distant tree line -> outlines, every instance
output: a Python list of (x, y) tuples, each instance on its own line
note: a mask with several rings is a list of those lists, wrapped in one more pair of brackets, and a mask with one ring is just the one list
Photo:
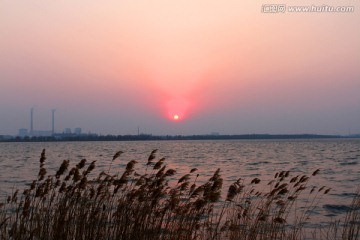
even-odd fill
[(250, 140), (273, 139), (313, 139), (336, 138), (347, 138), (347, 137), (336, 135), (328, 135), (306, 134), (253, 134), (231, 135), (165, 135), (163, 136), (159, 135), (143, 134), (138, 135), (78, 135), (58, 137), (50, 136), (34, 136), (30, 137), (28, 136), (24, 137), (4, 138), (0, 137), (0, 141), (13, 142), (37, 142), (60, 141), (139, 141), (162, 140), (242, 140)]

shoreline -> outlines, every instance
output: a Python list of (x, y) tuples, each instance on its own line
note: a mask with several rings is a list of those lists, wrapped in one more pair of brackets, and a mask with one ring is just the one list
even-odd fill
[(38, 136), (28, 137), (30, 136), (22, 137), (6, 136), (0, 135), (0, 142), (53, 142), (76, 141), (155, 141), (189, 140), (281, 140), (283, 139), (288, 140), (295, 139), (293, 140), (302, 139), (359, 139), (360, 136), (356, 135), (352, 136), (330, 135), (306, 134), (251, 134), (229, 135), (154, 135), (150, 134), (130, 135), (98, 135), (94, 134), (74, 135), (59, 134), (52, 136)]

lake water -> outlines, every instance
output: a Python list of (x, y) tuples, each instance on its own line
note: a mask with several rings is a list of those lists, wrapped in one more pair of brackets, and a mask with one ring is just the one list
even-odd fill
[(34, 143), (0, 143), (0, 202), (16, 188), (21, 188), (36, 178), (39, 167), (39, 157), (42, 149), (46, 149), (46, 167), (49, 174), (54, 174), (64, 159), (70, 160), (70, 165), (74, 165), (85, 157), (89, 161), (97, 160), (96, 171), (108, 170), (114, 153), (120, 150), (124, 152), (119, 159), (114, 160), (110, 173), (122, 172), (126, 163), (131, 160), (137, 160), (139, 170), (145, 164), (150, 153), (154, 149), (158, 149), (157, 158), (166, 157), (166, 162), (169, 167), (177, 170), (177, 180), (192, 168), (199, 168), (200, 181), (209, 178), (217, 168), (221, 168), (221, 175), (224, 180), (223, 200), (229, 185), (240, 177), (245, 179), (246, 183), (257, 177), (264, 181), (272, 180), (276, 172), (290, 170), (290, 176), (295, 176), (299, 174), (310, 174), (317, 169), (321, 169), (320, 173), (312, 179), (311, 185), (324, 185), (331, 188), (331, 192), (322, 199), (313, 215), (317, 222), (325, 222), (343, 217), (347, 208), (360, 184), (360, 139), (324, 139), (320, 140), (258, 140), (182, 141), (104, 142), (56, 142)]

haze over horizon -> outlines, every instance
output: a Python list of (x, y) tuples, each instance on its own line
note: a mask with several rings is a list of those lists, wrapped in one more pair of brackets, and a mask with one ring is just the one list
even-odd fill
[[(83, 131), (104, 134), (137, 134), (138, 126), (142, 133), (158, 135), (177, 135), (208, 134), (212, 132), (223, 134), (303, 134), (339, 134), (360, 133), (360, 1), (342, 1), (326, 3), (355, 6), (355, 11), (351, 13), (289, 13), (267, 14), (260, 11), (264, 1), (236, 0), (220, 1), (216, 0), (150, 1), (141, 0), (127, 1), (69, 0), (58, 2), (42, 0), (18, 1), (0, 0), (0, 134), (16, 135), (20, 128), (29, 128), (30, 110), (34, 106), (34, 130), (51, 130), (51, 109), (56, 109), (55, 131), (60, 133), (66, 128), (82, 127)], [(324, 1), (314, 0), (305, 0), (295, 4), (322, 5)], [(295, 3), (287, 0), (288, 5)]]

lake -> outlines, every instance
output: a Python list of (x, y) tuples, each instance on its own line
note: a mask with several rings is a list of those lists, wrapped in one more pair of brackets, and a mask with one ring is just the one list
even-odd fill
[(84, 158), (89, 162), (96, 160), (96, 168), (94, 174), (103, 171), (108, 171), (113, 155), (120, 150), (125, 152), (111, 164), (110, 174), (122, 173), (124, 167), (129, 160), (138, 160), (137, 168), (141, 171), (146, 163), (150, 152), (154, 149), (158, 149), (157, 158), (166, 157), (167, 167), (177, 170), (176, 179), (187, 173), (193, 168), (198, 168), (199, 182), (209, 178), (217, 168), (221, 169), (221, 175), (224, 179), (223, 194), (223, 200), (230, 184), (242, 177), (247, 184), (256, 177), (262, 180), (264, 191), (268, 187), (265, 183), (273, 179), (276, 172), (285, 171), (290, 171), (290, 176), (295, 176), (301, 174), (311, 175), (316, 169), (320, 169), (319, 174), (312, 178), (309, 187), (314, 185), (331, 187), (331, 191), (319, 202), (318, 207), (313, 209), (313, 219), (318, 223), (324, 223), (343, 217), (357, 189), (360, 185), (360, 139), (337, 139), (303, 140), (219, 140), (197, 141), (147, 141), (121, 142), (86, 142), (0, 143), (0, 197), (1, 201), (16, 188), (22, 188), (37, 177), (39, 166), (39, 160), (42, 149), (46, 149), (46, 157), (45, 166), (49, 174), (55, 174), (63, 160), (70, 160), (70, 166), (74, 165)]

